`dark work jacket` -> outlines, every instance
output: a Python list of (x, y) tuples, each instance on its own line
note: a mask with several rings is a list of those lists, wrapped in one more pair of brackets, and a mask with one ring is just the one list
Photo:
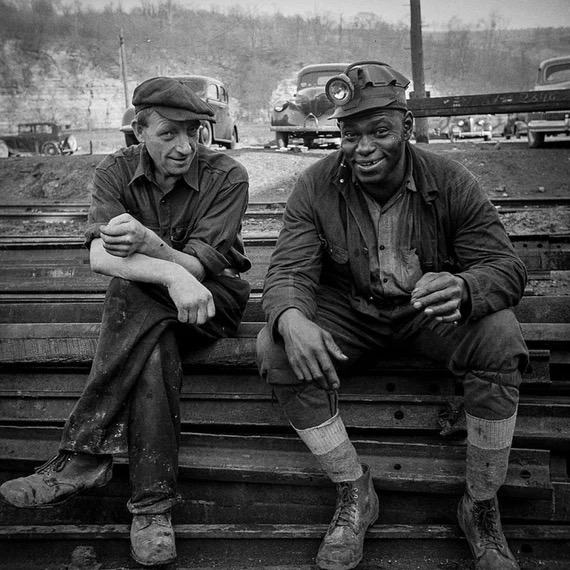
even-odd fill
[[(263, 305), (272, 331), (278, 315), (288, 308), (299, 308), (310, 320), (315, 316), (317, 291), (331, 287), (345, 292), (352, 307), (357, 311), (374, 316), (384, 300), (372, 293), (369, 255), (376, 255), (377, 239), (368, 211), (360, 190), (353, 184), (351, 168), (343, 160), (343, 152), (338, 150), (310, 167), (300, 177), (288, 201), (284, 217), (284, 224), (271, 260), (264, 287)], [(406, 152), (417, 191), (412, 194), (410, 220), (414, 224), (413, 241), (418, 253), (423, 273), (447, 271), (461, 276), (468, 285), (470, 301), (464, 320), (475, 320), (485, 315), (517, 304), (523, 294), (527, 277), (526, 268), (516, 253), (494, 207), (472, 174), (461, 164), (406, 143)]]

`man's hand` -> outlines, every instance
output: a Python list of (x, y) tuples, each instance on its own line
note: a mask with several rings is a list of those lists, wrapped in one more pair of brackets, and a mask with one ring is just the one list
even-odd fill
[(215, 316), (215, 306), (211, 292), (205, 287), (193, 276), (181, 267), (179, 272), (175, 277), (168, 280), (167, 287), (171, 298), (178, 310), (178, 320), (183, 323), (198, 324), (203, 324), (208, 320)]
[(308, 319), (297, 309), (288, 309), (279, 316), (277, 328), (284, 340), (286, 353), (293, 370), (299, 380), (316, 381), (325, 389), (337, 389), (341, 386), (338, 376), (330, 357), (346, 362), (347, 358), (342, 352), (329, 333)]
[(148, 239), (149, 230), (129, 214), (125, 213), (110, 220), (108, 224), (104, 226), (100, 226), (101, 237), (105, 250), (111, 255), (119, 257), (127, 257), (136, 252), (144, 253), (145, 246)]
[(411, 304), (417, 309), (424, 309), (425, 314), (435, 317), (436, 321), (441, 322), (456, 322), (461, 319), (461, 305), (468, 300), (468, 290), (465, 282), (461, 277), (455, 276), (447, 272), (434, 273), (430, 272), (423, 275), (418, 281), (412, 293)]

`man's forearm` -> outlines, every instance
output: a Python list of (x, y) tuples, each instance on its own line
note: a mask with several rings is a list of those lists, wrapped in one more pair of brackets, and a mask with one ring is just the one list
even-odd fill
[(195, 257), (180, 251), (176, 250), (167, 244), (156, 234), (148, 229), (143, 254), (151, 258), (167, 261), (181, 266), (185, 269), (200, 281), (204, 280), (205, 274), (205, 270), (203, 264)]
[(180, 277), (183, 271), (188, 272), (186, 268), (181, 265), (169, 260), (155, 258), (141, 253), (136, 253), (126, 257), (117, 257), (106, 252), (101, 239), (94, 239), (91, 245), (90, 252), (91, 269), (96, 272), (114, 277), (120, 277), (124, 279), (168, 286), (175, 280)]

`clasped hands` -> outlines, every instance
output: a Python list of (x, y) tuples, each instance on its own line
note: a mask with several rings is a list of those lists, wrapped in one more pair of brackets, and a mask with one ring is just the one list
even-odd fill
[[(285, 349), (290, 364), (298, 379), (304, 381), (314, 381), (320, 384), (323, 388), (337, 390), (340, 386), (340, 381), (332, 359), (342, 363), (349, 359), (335, 343), (331, 334), (314, 323), (294, 307), (283, 312), (278, 319), (277, 328), (284, 341)], [(467, 285), (463, 279), (446, 272), (426, 273), (420, 278), (413, 289), (410, 303), (416, 310), (423, 310), (425, 314), (432, 317), (438, 322), (455, 323), (461, 318), (461, 304), (468, 299)]]
[[(183, 323), (198, 324), (203, 324), (215, 315), (215, 305), (210, 291), (205, 287), (187, 270), (174, 262), (162, 261), (165, 265), (157, 272), (150, 268), (149, 258), (140, 261), (143, 270), (145, 264), (149, 266), (147, 280), (151, 282), (158, 280), (167, 287), (170, 296), (178, 311), (178, 320)], [(168, 247), (159, 237), (128, 213), (124, 213), (110, 220), (109, 224), (100, 226), (100, 234), (105, 251), (112, 256), (125, 259), (129, 258), (137, 253), (144, 255), (152, 259), (164, 259), (153, 253), (155, 249)]]

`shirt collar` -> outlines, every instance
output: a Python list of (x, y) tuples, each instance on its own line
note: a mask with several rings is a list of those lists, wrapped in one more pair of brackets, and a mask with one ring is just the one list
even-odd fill
[[(152, 162), (145, 145), (141, 145), (138, 163), (134, 173), (129, 183), (129, 185), (142, 176), (146, 177), (151, 182), (156, 183)], [(199, 191), (199, 186), (198, 182), (199, 178), (198, 155), (198, 149), (187, 172), (185, 172), (182, 178), (187, 186), (195, 191)]]

